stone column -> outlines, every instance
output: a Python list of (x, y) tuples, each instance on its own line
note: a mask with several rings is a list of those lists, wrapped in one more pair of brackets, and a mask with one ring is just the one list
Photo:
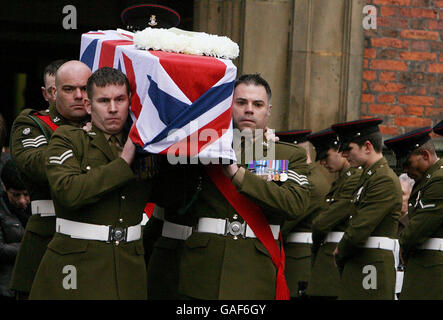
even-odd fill
[(240, 45), (240, 57), (234, 60), (239, 73), (260, 73), (270, 84), (273, 92), (271, 117), (269, 125), (277, 130), (298, 129), (310, 128), (314, 131), (330, 126), (334, 122), (356, 119), (360, 117), (360, 104), (363, 49), (362, 9), (365, 1), (359, 0), (194, 0), (194, 30), (227, 36)]
[(309, 128), (315, 131), (328, 127), (334, 122), (345, 121), (359, 118), (360, 114), (361, 80), (363, 56), (363, 45), (364, 37), (362, 25), (362, 10), (364, 1), (354, 0), (295, 0), (294, 5), (293, 18), (295, 22), (291, 38), (290, 59), (290, 97), (288, 126), (292, 128)]

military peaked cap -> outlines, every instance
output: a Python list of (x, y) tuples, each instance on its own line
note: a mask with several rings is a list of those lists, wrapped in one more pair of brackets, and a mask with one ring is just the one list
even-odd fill
[(334, 148), (338, 150), (339, 146), (339, 143), (337, 135), (332, 129), (329, 128), (307, 135), (307, 140), (312, 143), (316, 152), (316, 157), (315, 161), (321, 160), (327, 157), (327, 153), (330, 148)]
[(435, 133), (440, 135), (443, 136), (443, 120), (439, 122), (433, 129), (433, 130)]
[(433, 129), (430, 127), (423, 127), (393, 138), (386, 140), (384, 143), (387, 147), (393, 151), (396, 157), (397, 161), (397, 166), (402, 168), (412, 152), (431, 139), (429, 134)]
[(359, 140), (363, 139), (373, 133), (380, 131), (378, 125), (384, 121), (379, 118), (371, 118), (369, 119), (364, 119), (335, 124), (331, 126), (332, 130), (336, 132), (339, 138), (340, 144), (340, 151), (344, 150), (348, 147), (349, 143)]
[(174, 27), (178, 25), (180, 21), (180, 15), (175, 11), (167, 7), (159, 5), (151, 4), (141, 4), (129, 7), (122, 11), (121, 15), (121, 19), (125, 27), (130, 31), (139, 31), (143, 30), (148, 27), (155, 28), (169, 28)]
[(307, 135), (308, 135), (313, 131), (306, 129), (302, 129), (304, 130), (292, 130), (288, 131), (276, 132), (276, 136), (278, 136), (280, 140), (280, 141), (298, 144), (299, 143), (306, 142), (307, 140)]

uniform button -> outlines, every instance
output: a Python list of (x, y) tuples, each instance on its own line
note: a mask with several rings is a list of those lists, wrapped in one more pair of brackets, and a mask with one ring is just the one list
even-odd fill
[(236, 214), (235, 215), (234, 213), (233, 218), (235, 221), (238, 217), (238, 215)]
[(125, 200), (125, 196), (123, 196), (125, 195), (121, 196), (121, 199)]
[(119, 241), (115, 241), (115, 245), (118, 246), (119, 245)]
[(119, 222), (122, 223), (123, 221), (122, 217), (121, 219), (120, 217)]
[(90, 166), (86, 166), (86, 169), (89, 170), (92, 168)]

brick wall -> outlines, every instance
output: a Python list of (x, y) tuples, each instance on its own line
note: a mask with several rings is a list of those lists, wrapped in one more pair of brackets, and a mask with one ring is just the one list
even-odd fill
[(384, 135), (390, 136), (404, 133), (418, 127), (436, 125), (443, 117), (443, 0), (368, 0), (367, 5), (374, 5), (377, 9), (377, 30), (365, 30), (365, 44), (361, 107), (362, 117), (380, 117), (384, 119), (384, 123), (380, 127)]

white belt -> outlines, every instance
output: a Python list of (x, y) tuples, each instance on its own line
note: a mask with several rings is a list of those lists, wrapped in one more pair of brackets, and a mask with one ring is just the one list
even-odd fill
[(344, 232), (329, 232), (325, 238), (324, 242), (326, 242), (339, 243), (341, 240), (344, 234)]
[(369, 237), (363, 247), (368, 248), (390, 250), (394, 252), (397, 251), (398, 246), (398, 242), (396, 239), (392, 239), (387, 237)]
[[(212, 233), (223, 235), (231, 234), (238, 237), (240, 235), (244, 237), (256, 238), (255, 234), (249, 226), (245, 223), (241, 223), (238, 221), (229, 222), (229, 219), (204, 218), (200, 218), (196, 230), (189, 226), (172, 223), (165, 220), (163, 225), (162, 236), (175, 239), (186, 240), (193, 232)], [(280, 229), (280, 225), (269, 225), (273, 234), (274, 239), (277, 240), (279, 236)]]
[(172, 223), (165, 220), (164, 219), (162, 231), (162, 236), (164, 237), (181, 240), (185, 240), (192, 234), (193, 228), (189, 226)]
[(443, 238), (429, 238), (429, 239), (425, 241), (422, 245), (418, 247), (419, 249), (432, 250), (443, 251)]
[[(251, 238), (256, 238), (256, 236), (250, 227), (245, 223), (247, 222), (242, 223), (238, 221), (234, 221), (230, 222), (229, 219), (203, 218), (200, 218), (197, 227), (196, 232), (213, 233), (221, 235), (225, 235), (230, 234), (234, 236), (241, 236)], [(274, 238), (276, 241), (279, 237), (280, 229), (280, 225), (269, 225), (271, 229)]]
[(107, 241), (105, 242), (118, 241), (124, 241), (129, 242), (141, 239), (141, 224), (125, 228), (100, 225), (79, 222), (58, 218), (56, 220), (56, 232), (71, 236), (71, 238), (90, 240)]
[(32, 215), (39, 215), (43, 217), (50, 216), (55, 216), (55, 210), (54, 205), (52, 200), (33, 200), (35, 201), (31, 201), (31, 209)]
[(288, 235), (286, 242), (289, 243), (301, 243), (312, 244), (312, 233), (308, 232), (293, 232)]

